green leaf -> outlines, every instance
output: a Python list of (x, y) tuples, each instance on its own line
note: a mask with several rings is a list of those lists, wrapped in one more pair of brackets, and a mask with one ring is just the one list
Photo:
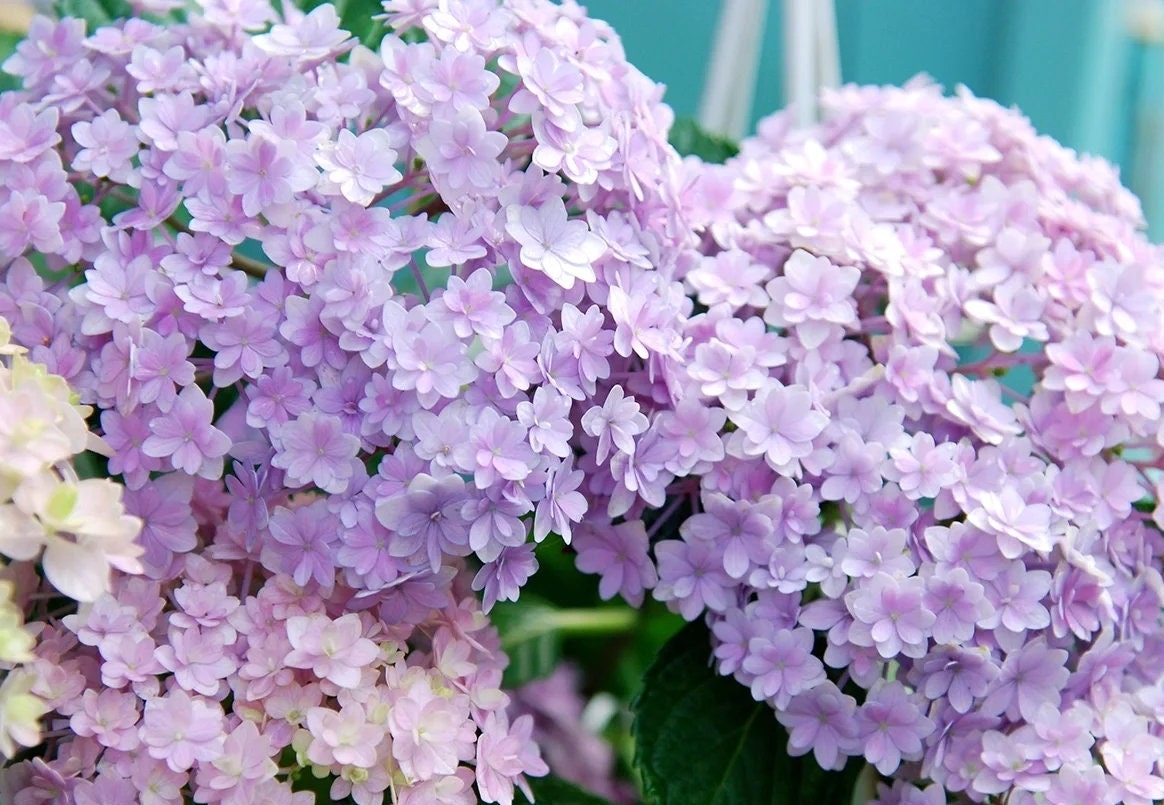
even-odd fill
[[(15, 52), (16, 47), (24, 38), (24, 34), (8, 31), (0, 31), (0, 64)], [(0, 93), (21, 88), (23, 82), (19, 77), (0, 72)]]
[(504, 673), (503, 684), (509, 688), (519, 686), (534, 679), (548, 676), (555, 668), (561, 656), (562, 640), (561, 634), (547, 625), (557, 609), (543, 600), (526, 593), (516, 602), (501, 602), (494, 607), (489, 616), (499, 631), (503, 648), (511, 660)]
[(503, 682), (509, 687), (551, 674), (561, 654), (563, 638), (567, 636), (590, 635), (606, 636), (630, 631), (637, 623), (637, 612), (629, 607), (618, 605), (584, 608), (559, 608), (533, 594), (524, 593), (518, 602), (501, 602), (489, 614), (499, 631), (502, 649), (509, 655), (511, 661)]
[(53, 10), (58, 17), (71, 17), (83, 19), (87, 24), (87, 30), (91, 33), (97, 28), (107, 25), (119, 19), (128, 18), (135, 16), (133, 8), (127, 0), (56, 0), (53, 6)]
[(704, 131), (692, 118), (680, 118), (672, 126), (669, 138), (670, 143), (681, 155), (698, 157), (706, 162), (719, 164), (736, 155), (739, 151), (737, 144), (724, 137)]
[(73, 463), (75, 471), (80, 479), (109, 478), (107, 459), (103, 456), (91, 451), (85, 451), (74, 456)]
[(841, 772), (825, 772), (810, 755), (794, 759), (786, 754), (787, 736), (768, 704), (754, 701), (746, 688), (730, 677), (719, 677), (710, 665), (711, 645), (707, 627), (698, 622), (685, 627), (664, 648), (645, 677), (642, 691), (633, 704), (636, 759), (648, 802), (660, 805), (792, 805), (799, 802), (826, 805), (849, 802), (861, 763), (852, 759)]
[(376, 50), (387, 31), (383, 20), (373, 20), (372, 16), (384, 14), (381, 0), (283, 0), (305, 12), (309, 12), (319, 6), (329, 2), (334, 6), (337, 14), (340, 18), (340, 27), (355, 36), (363, 45)]
[(362, 44), (375, 50), (386, 32), (386, 28), (383, 20), (372, 20), (373, 15), (380, 15), (384, 13), (380, 0), (338, 0), (336, 5), (341, 17), (341, 27), (347, 30), (359, 39)]
[(117, 192), (111, 193), (102, 198), (98, 205), (103, 218), (107, 222), (111, 221), (116, 215), (137, 208), (138, 192), (130, 188), (124, 188)]
[(536, 805), (611, 805), (609, 801), (593, 794), (564, 779), (552, 776), (537, 778), (527, 778), (536, 801)]

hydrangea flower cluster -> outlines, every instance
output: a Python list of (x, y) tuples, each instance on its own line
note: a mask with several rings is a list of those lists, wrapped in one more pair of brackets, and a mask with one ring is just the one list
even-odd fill
[(10, 563), (0, 562), (0, 755), (12, 757), (19, 746), (32, 747), (41, 741), (40, 719), (49, 708), (36, 691), (35, 657), (36, 629), (25, 626), (25, 604), (30, 596), (45, 602), (63, 595), (81, 601), (92, 601), (110, 589), (111, 568), (139, 574), (141, 548), (133, 542), (143, 523), (123, 510), (120, 486), (106, 479), (80, 479), (71, 462), (77, 454), (104, 446), (90, 432), (85, 420), (91, 409), (78, 403), (65, 381), (24, 357), (24, 348), (11, 344), (8, 321), (0, 319), (0, 457), (0, 552)]
[(595, 502), (580, 492), (584, 469), (601, 464), (606, 523), (644, 497), (658, 501), (671, 475), (632, 460), (648, 424), (639, 403), (664, 406), (677, 392), (688, 301), (675, 275), (695, 239), (681, 219), (681, 161), (666, 140), (671, 117), (657, 86), (628, 64), (612, 31), (576, 6), (539, 0), (387, 0), (378, 52), (356, 43), (329, 4), (302, 14), (289, 3), (201, 1), (177, 24), (134, 17), (89, 32), (82, 20), (38, 18), (5, 67), (24, 87), (0, 96), (0, 310), (12, 323), (13, 340), (79, 392), (109, 448), (107, 473), (125, 484), (125, 510), (141, 520), (141, 579), (123, 579), (72, 617), (47, 620), (38, 651), (38, 690), (56, 711), (48, 753), (9, 769), (4, 790), (32, 800), (117, 801), (124, 790), (150, 791), (154, 802), (300, 802), (287, 771), (299, 760), (359, 802), (510, 802), (523, 774), (544, 774), (526, 719), (506, 717), (495, 639), (466, 595), (480, 590), (486, 608), (513, 597), (537, 566), (533, 547), (552, 532), (566, 541)]
[[(185, 553), (180, 574), (166, 582), (146, 577), (117, 576), (113, 591), (58, 621), (45, 622), (30, 666), (32, 689), (51, 711), (48, 753), (9, 766), (0, 776), (0, 797), (16, 805), (61, 801), (89, 805), (142, 800), (154, 805), (186, 803), (310, 805), (316, 801), (311, 778), (330, 780), (322, 789), (337, 801), (349, 796), (360, 805), (385, 802), (471, 805), (479, 801), (512, 803), (516, 787), (529, 791), (523, 774), (542, 775), (548, 771), (531, 739), (532, 716), (508, 717), (509, 696), (500, 689), (506, 658), (470, 586), (471, 575), (444, 567), (439, 575), (401, 583), (392, 599), (362, 598), (344, 584), (301, 586), (290, 576), (258, 570), (241, 579), (234, 566), (244, 554), (216, 544), (204, 555)], [(226, 517), (230, 497), (219, 492), (193, 517), (200, 532)], [(297, 507), (323, 507), (326, 502), (307, 493), (291, 503)]]
[(692, 164), (688, 211), (703, 236), (702, 255), (682, 277), (701, 310), (687, 321), (685, 418), (691, 449), (717, 448), (723, 459), (705, 464), (677, 537), (654, 543), (655, 595), (691, 620), (707, 613), (718, 667), (775, 709), (795, 756), (811, 752), (825, 769), (858, 755), (897, 782), (881, 794), (882, 805), (972, 800), (1016, 803), (1147, 803), (1164, 798), (1164, 658), (1161, 485), (1164, 324), (1164, 253), (1145, 239), (1138, 205), (1106, 163), (1078, 156), (1035, 132), (1022, 116), (962, 91), (952, 98), (920, 79), (902, 88), (849, 87), (823, 95), (824, 122), (797, 130), (786, 113), (768, 118), (725, 166)]
[[(680, 159), (665, 141), (671, 112), (658, 102), (662, 90), (627, 64), (611, 31), (572, 5), (543, 2), (386, 3), (387, 30), (378, 55), (353, 43), (329, 5), (279, 18), (266, 2), (228, 7), (208, 0), (187, 25), (158, 26), (137, 18), (87, 34), (80, 20), (38, 21), (5, 68), (24, 79), (25, 91), (2, 96), (0, 218), (14, 229), (0, 244), (5, 268), (0, 307), (12, 317), (14, 338), (100, 409), (100, 428), (113, 450), (108, 470), (126, 482), (131, 510), (147, 518), (144, 563), (153, 579), (173, 578), (182, 555), (201, 544), (185, 522), (201, 480), (224, 480), (234, 498), (221, 534), (267, 570), (329, 588), (337, 570), (351, 587), (373, 593), (410, 578), (436, 574), (451, 559), (476, 555), (487, 603), (512, 597), (536, 565), (527, 536), (570, 535), (585, 510), (573, 446), (615, 466), (622, 510), (643, 486), (663, 487), (627, 462), (646, 423), (634, 394), (666, 398), (676, 381), (687, 301), (672, 274), (690, 233), (679, 218)], [(327, 493), (326, 506), (288, 507), (286, 496), (306, 489)], [(35, 271), (28, 252), (47, 265)]]
[[(303, 14), (286, 2), (201, 0), (181, 24), (129, 19), (89, 32), (82, 21), (39, 19), (5, 67), (24, 87), (0, 97), (0, 307), (17, 345), (79, 392), (108, 448), (107, 472), (125, 484), (123, 513), (110, 487), (31, 495), (9, 506), (2, 554), (41, 561), (60, 591), (86, 602), (77, 613), (43, 612), (32, 692), (54, 710), (48, 748), (3, 772), (0, 795), (20, 805), (62, 798), (86, 805), (149, 792), (150, 803), (308, 802), (302, 768), (360, 804), (502, 802), (546, 767), (531, 742), (534, 720), (510, 715), (499, 678), (505, 662), (484, 612), (517, 594), (537, 568), (534, 545), (555, 533), (607, 597), (641, 603), (648, 590), (688, 619), (708, 618), (718, 667), (772, 706), (790, 733), (790, 750), (833, 768), (858, 755), (895, 781), (882, 804), (963, 800), (1055, 805), (1164, 799), (1160, 538), (1164, 320), (1161, 251), (1145, 240), (1138, 206), (1105, 163), (1078, 158), (995, 104), (917, 81), (903, 89), (847, 88), (824, 97), (825, 122), (803, 131), (778, 114), (724, 167), (681, 161), (666, 142), (671, 119), (658, 87), (626, 62), (614, 33), (573, 4), (533, 0), (386, 0), (378, 52), (355, 42), (329, 4)], [(82, 448), (74, 427), (59, 463)], [(107, 578), (108, 566), (144, 574)]]

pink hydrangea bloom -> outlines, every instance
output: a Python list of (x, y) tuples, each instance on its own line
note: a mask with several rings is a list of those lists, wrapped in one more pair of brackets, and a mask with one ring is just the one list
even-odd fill
[(334, 621), (322, 616), (295, 616), (287, 619), (287, 634), (292, 649), (284, 660), (289, 666), (308, 669), (321, 679), (326, 679), (343, 688), (352, 688), (359, 684), (363, 670), (379, 656), (379, 649), (374, 642), (362, 636), (364, 628), (357, 613), (347, 613)]

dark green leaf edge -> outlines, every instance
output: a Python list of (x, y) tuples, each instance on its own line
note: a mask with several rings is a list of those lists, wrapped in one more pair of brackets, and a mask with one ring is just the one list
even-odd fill
[(636, 762), (647, 801), (653, 805), (782, 805), (849, 803), (861, 763), (853, 759), (841, 771), (822, 771), (811, 755), (795, 758), (786, 755), (787, 735), (766, 703), (754, 701), (745, 687), (733, 679), (717, 675), (710, 665), (710, 636), (705, 625), (698, 622), (685, 627), (667, 643), (645, 676), (642, 690), (631, 706), (635, 716), (632, 732), (636, 746)]
[(565, 779), (551, 775), (539, 778), (527, 778), (537, 805), (612, 805), (609, 801), (590, 792)]

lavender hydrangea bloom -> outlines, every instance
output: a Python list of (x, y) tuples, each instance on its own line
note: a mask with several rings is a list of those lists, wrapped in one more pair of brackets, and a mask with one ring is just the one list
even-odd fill
[(641, 521), (630, 521), (600, 531), (593, 528), (579, 529), (575, 531), (573, 544), (578, 551), (577, 566), (585, 572), (598, 573), (601, 577), (599, 592), (603, 599), (610, 599), (617, 593), (633, 604), (641, 604), (645, 589), (654, 585), (657, 581), (656, 571), (647, 554), (648, 539)]
[(648, 423), (646, 416), (641, 413), (640, 407), (633, 397), (627, 397), (621, 385), (614, 385), (602, 405), (593, 407), (583, 415), (581, 422), (584, 431), (598, 440), (596, 459), (599, 463), (605, 461), (612, 447), (627, 454), (634, 454), (636, 445), (634, 437), (646, 430)]
[(796, 757), (811, 751), (823, 769), (835, 769), (856, 746), (857, 724), (855, 720), (856, 702), (852, 697), (842, 694), (831, 681), (825, 681), (793, 697), (778, 713), (778, 719), (789, 732), (788, 752)]
[(426, 559), (434, 573), (441, 567), (441, 554), (464, 555), (468, 553), (468, 524), (461, 513), (466, 499), (465, 482), (457, 475), (448, 475), (438, 478), (422, 473), (411, 480), (405, 493), (379, 501), (376, 506), (376, 518), (393, 534), (388, 548), (391, 555), (404, 558), (418, 557)]
[(927, 634), (936, 620), (935, 614), (924, 607), (924, 583), (916, 577), (898, 578), (883, 572), (879, 572), (845, 597), (845, 602), (854, 619), (849, 631), (849, 639), (857, 645), (874, 646), (882, 657), (888, 659), (901, 654), (916, 658), (923, 656), (926, 649)]
[(230, 447), (230, 439), (221, 431), (212, 425), (212, 404), (196, 386), (190, 384), (178, 395), (169, 411), (150, 420), (151, 435), (142, 443), (142, 451), (149, 456), (168, 459), (173, 467), (190, 475), (212, 477), (221, 476), (224, 455)]
[(334, 582), (335, 567), (334, 560), (337, 538), (334, 518), (321, 500), (292, 510), (279, 506), (270, 517), (269, 526), (271, 540), (263, 545), (262, 562), (270, 571), (286, 573), (298, 584), (306, 585), (313, 580), (328, 589)]
[[(23, 89), (0, 97), (0, 305), (15, 343), (60, 372), (97, 411), (118, 472), (154, 519), (143, 583), (112, 579), (110, 593), (59, 624), (42, 624), (34, 662), (49, 708), (78, 725), (20, 773), (113, 801), (127, 782), (170, 799), (294, 802), (303, 798), (273, 759), (291, 745), (331, 775), (333, 799), (469, 802), (479, 789), (504, 800), (539, 763), (520, 749), (526, 730), (502, 716), (497, 638), (467, 595), (470, 552), (488, 602), (515, 597), (535, 566), (530, 539), (573, 541), (578, 569), (599, 575), (599, 593), (640, 604), (649, 590), (690, 619), (709, 618), (719, 668), (770, 699), (791, 730), (790, 748), (834, 767), (850, 754), (926, 787), (894, 785), (885, 796), (933, 802), (947, 790), (1019, 801), (1158, 797), (1159, 575), (1161, 511), (1139, 504), (1160, 491), (1161, 294), (1138, 206), (1107, 166), (1040, 139), (1022, 118), (963, 90), (951, 99), (923, 80), (901, 88), (840, 88), (821, 97), (822, 121), (807, 131), (774, 116), (722, 167), (681, 160), (670, 148), (658, 88), (627, 63), (613, 33), (569, 2), (388, 2), (379, 54), (364, 48), (328, 4), (306, 13), (261, 1), (196, 4), (184, 23), (37, 21), (7, 66)], [(61, 499), (31, 492), (20, 502), (57, 526), (44, 567), (99, 586), (97, 553), (132, 571), (136, 555), (115, 506), (83, 501), (121, 528), (81, 532)], [(398, 646), (338, 671), (299, 656), (321, 622), (344, 619), (346, 638)], [(229, 616), (196, 607), (196, 587), (238, 604)], [(111, 217), (81, 187), (98, 199), (134, 199)], [(8, 529), (10, 548), (27, 556), (26, 529)], [(181, 501), (155, 506), (150, 482)], [(224, 480), (226, 455), (247, 466)], [(117, 758), (135, 739), (151, 750)], [(346, 693), (359, 665), (359, 701)], [(253, 742), (243, 725), (266, 724)]]
[[(715, 306), (692, 320), (687, 377), (695, 394), (727, 412), (724, 459), (702, 474), (700, 505), (678, 531), (685, 543), (702, 545), (719, 498), (760, 511), (771, 523), (736, 590), (744, 602), (775, 591), (800, 602), (794, 623), (827, 636), (821, 659), (866, 692), (852, 742), (822, 734), (823, 764), (839, 764), (835, 753), (859, 755), (902, 781), (886, 790), (890, 801), (942, 801), (948, 791), (1020, 801), (1071, 801), (1072, 792), (1094, 791), (1098, 801), (1151, 796), (1156, 777), (1129, 752), (1118, 783), (1094, 758), (1122, 752), (1095, 719), (1115, 705), (1122, 728), (1145, 742), (1154, 729), (1121, 709), (1141, 686), (1156, 687), (1162, 670), (1130, 659), (1157, 642), (1159, 593), (1150, 593), (1147, 620), (1112, 605), (1140, 599), (1143, 586), (1160, 587), (1149, 557), (1158, 557), (1160, 510), (1145, 512), (1143, 502), (1158, 490), (1161, 341), (1145, 328), (1163, 310), (1158, 286), (1144, 283), (1144, 264), (1160, 254), (1143, 236), (1139, 207), (1107, 166), (1037, 137), (1025, 120), (963, 90), (951, 99), (923, 80), (899, 89), (845, 88), (821, 96), (822, 121), (806, 131), (775, 115), (724, 166), (700, 166), (689, 208), (705, 239), (685, 278), (688, 294)], [(720, 670), (753, 688), (763, 670), (746, 650), (785, 618), (751, 605), (720, 612), (706, 605)], [(807, 726), (789, 714), (828, 682), (774, 705), (794, 733), (790, 751), (809, 752)], [(761, 298), (738, 292), (712, 270), (721, 261), (764, 278)], [(780, 343), (763, 364), (757, 339), (729, 337), (757, 316)], [(738, 526), (710, 538), (725, 553), (748, 533)], [(1054, 713), (1069, 710), (1099, 728), (1076, 733)], [(1034, 380), (1021, 386), (1011, 373), (1022, 365)], [(791, 489), (806, 490), (810, 505), (792, 502)]]
[(744, 456), (763, 456), (772, 468), (783, 475), (799, 475), (798, 460), (812, 453), (812, 440), (822, 432), (828, 419), (826, 415), (811, 409), (811, 398), (805, 388), (770, 385), (761, 390), (747, 408), (732, 415), (732, 419), (739, 428), (739, 433), (744, 437), (739, 448)]
[(606, 249), (605, 244), (582, 223), (568, 221), (564, 204), (556, 197), (539, 206), (511, 206), (506, 211), (506, 231), (521, 245), (520, 258), (524, 266), (541, 272), (567, 290), (573, 288), (576, 281), (593, 282), (596, 278), (592, 265), (602, 256)]
[(916, 702), (900, 683), (891, 682), (875, 686), (857, 713), (858, 735), (864, 746), (865, 758), (883, 774), (893, 774), (903, 759), (919, 759), (922, 749), (922, 742), (934, 729), (933, 721), (923, 715)]
[(661, 601), (677, 603), (673, 605), (686, 620), (693, 621), (705, 609), (718, 612), (726, 609), (729, 603), (732, 580), (723, 570), (723, 560), (716, 547), (706, 542), (688, 542), (677, 540), (665, 540), (655, 544), (654, 551), (658, 567), (659, 581), (654, 590), (654, 597)]
[(270, 464), (286, 471), (288, 482), (314, 485), (328, 492), (339, 493), (344, 491), (353, 474), (352, 464), (359, 447), (359, 439), (343, 431), (341, 421), (335, 416), (314, 412), (304, 414), (273, 431), (271, 438), (277, 450)]
[(778, 708), (785, 709), (793, 696), (810, 689), (825, 681), (823, 663), (812, 654), (813, 631), (809, 629), (800, 628), (792, 630), (782, 629), (769, 636), (751, 638), (748, 647), (748, 654), (743, 661), (743, 670), (752, 675), (752, 696), (758, 700), (770, 700)]

